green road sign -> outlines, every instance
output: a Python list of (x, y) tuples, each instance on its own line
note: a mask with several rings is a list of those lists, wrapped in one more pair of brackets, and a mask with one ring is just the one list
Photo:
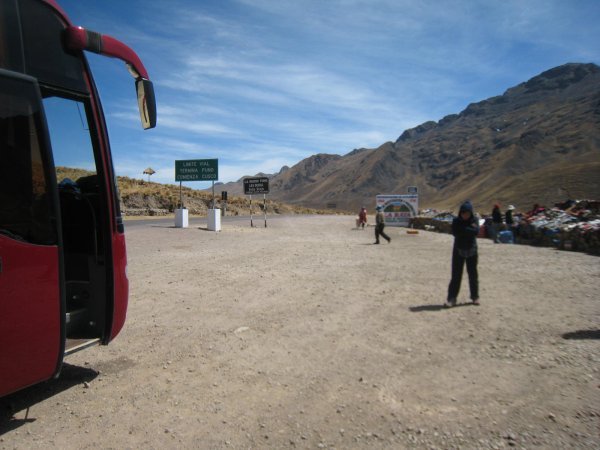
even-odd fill
[(203, 159), (199, 160), (175, 160), (175, 181), (214, 181), (218, 180), (218, 159)]

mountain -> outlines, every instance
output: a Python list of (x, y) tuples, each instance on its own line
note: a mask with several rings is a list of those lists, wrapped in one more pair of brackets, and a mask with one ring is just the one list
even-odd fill
[(594, 64), (576, 64), (570, 63), (548, 70), (494, 97), (468, 105), (461, 113), (449, 115), (436, 122), (430, 121), (403, 132), (395, 142), (387, 142), (375, 149), (357, 149), (343, 156), (332, 154), (317, 154), (305, 159), (288, 169), (271, 176), (270, 197), (290, 203), (319, 208), (334, 206), (338, 209), (354, 211), (362, 205), (373, 206), (376, 194), (405, 194), (408, 186), (419, 187), (420, 206), (453, 209), (465, 199), (470, 198), (478, 209), (488, 210), (495, 201), (505, 205), (512, 203), (525, 211), (534, 203), (550, 204), (568, 198), (600, 198), (600, 67)]

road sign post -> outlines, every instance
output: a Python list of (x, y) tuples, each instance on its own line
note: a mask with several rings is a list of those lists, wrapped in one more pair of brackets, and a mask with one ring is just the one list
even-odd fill
[(200, 159), (196, 160), (175, 160), (175, 181), (180, 181), (180, 208), (184, 209), (182, 193), (182, 181), (212, 181), (212, 206), (213, 212), (215, 205), (214, 182), (218, 180), (218, 159)]
[(250, 195), (250, 213), (251, 227), (253, 227), (253, 218), (252, 201), (252, 195)]
[(227, 191), (222, 191), (221, 194), (222, 212), (222, 216), (225, 216), (226, 212), (227, 202)]
[(252, 199), (252, 194), (263, 194), (263, 207), (264, 215), (265, 227), (267, 227), (266, 200), (266, 196), (269, 192), (269, 180), (267, 177), (253, 178), (243, 178), (244, 194), (250, 196), (251, 227), (253, 227)]

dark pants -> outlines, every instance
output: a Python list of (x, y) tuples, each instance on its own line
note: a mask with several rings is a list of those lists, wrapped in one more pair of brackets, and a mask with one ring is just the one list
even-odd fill
[(377, 245), (379, 242), (379, 236), (381, 236), (389, 242), (390, 240), (389, 236), (388, 235), (384, 233), (384, 230), (385, 224), (377, 224), (375, 227), (375, 237)]
[(478, 274), (477, 269), (478, 255), (467, 257), (463, 257), (459, 255), (457, 250), (454, 249), (452, 259), (452, 276), (448, 290), (448, 301), (455, 301), (459, 292), (462, 279), (463, 268), (466, 261), (468, 277), (469, 275), (469, 283), (471, 299), (475, 300), (479, 298), (478, 289)]

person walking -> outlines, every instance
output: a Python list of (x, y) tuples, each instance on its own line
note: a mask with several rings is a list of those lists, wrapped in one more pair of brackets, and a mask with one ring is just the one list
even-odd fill
[(376, 242), (373, 244), (380, 244), (379, 240), (379, 236), (381, 236), (385, 239), (390, 243), (392, 239), (384, 232), (385, 224), (385, 218), (383, 212), (383, 206), (377, 206), (376, 211), (375, 219), (376, 223), (375, 230), (375, 236)]
[(479, 305), (479, 295), (478, 274), (477, 267), (478, 259), (477, 236), (479, 232), (479, 226), (478, 221), (474, 214), (472, 205), (469, 201), (465, 201), (460, 207), (458, 216), (452, 221), (452, 232), (454, 239), (452, 258), (452, 274), (448, 289), (447, 302), (443, 305), (446, 307), (451, 307), (456, 305), (462, 279), (463, 269), (466, 262), (467, 271), (469, 279), (470, 297), (474, 305)]
[(491, 238), (493, 239), (495, 243), (499, 243), (499, 233), (501, 230), (503, 221), (502, 214), (500, 210), (500, 205), (495, 203), (492, 213), (492, 234)]

